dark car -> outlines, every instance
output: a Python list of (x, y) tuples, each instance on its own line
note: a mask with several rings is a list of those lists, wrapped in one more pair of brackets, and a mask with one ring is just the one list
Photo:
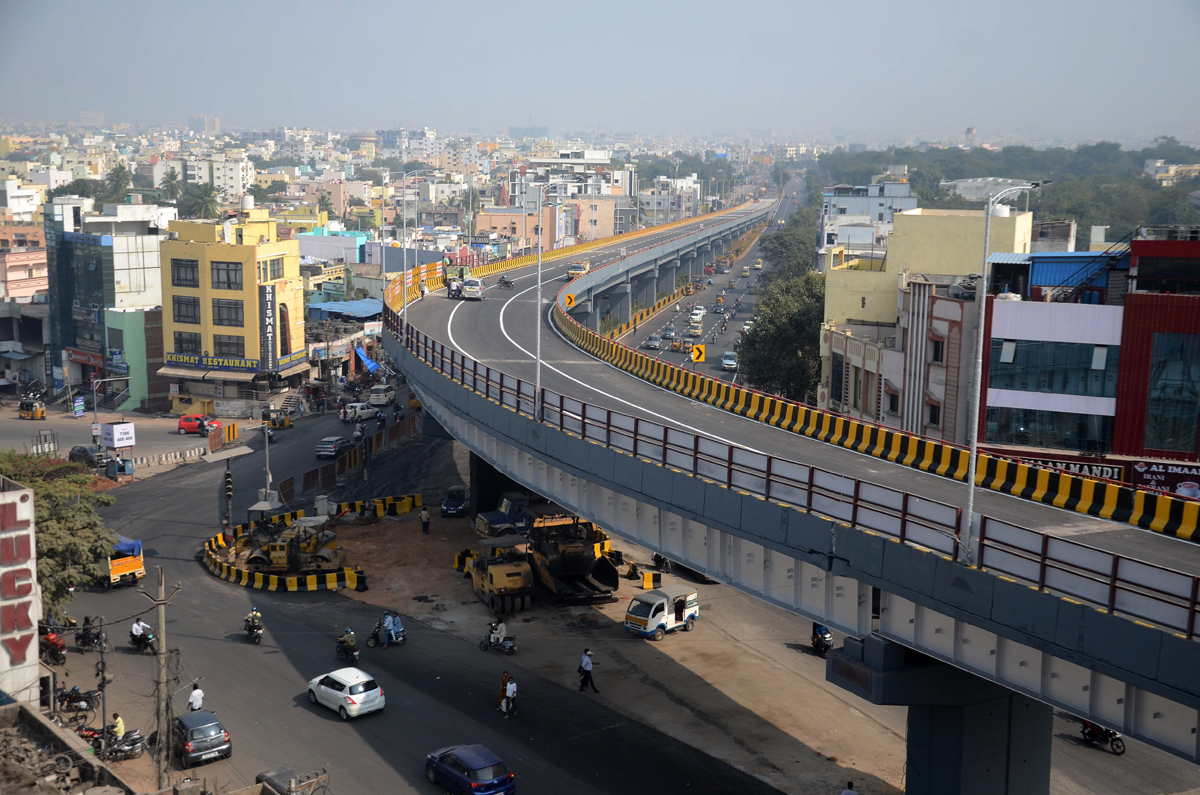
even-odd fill
[(349, 451), (353, 448), (354, 444), (350, 439), (343, 437), (325, 437), (318, 442), (315, 450), (317, 458), (337, 458)]
[(221, 758), (230, 758), (232, 754), (232, 745), (229, 734), (211, 711), (200, 710), (183, 714), (175, 718), (172, 724), (172, 753), (179, 756), (181, 765), (185, 769), (200, 762)]
[(449, 489), (441, 504), (441, 517), (454, 516), (465, 516), (470, 496), (469, 488), (465, 485), (456, 485)]
[(467, 792), (480, 795), (494, 795), (515, 793), (515, 776), (495, 754), (482, 745), (455, 745), (435, 751), (426, 756), (426, 774), (430, 782), (442, 785), (451, 792)]
[(727, 266), (717, 266), (716, 273), (723, 275), (728, 274), (730, 270)]
[(96, 467), (101, 465), (105, 457), (103, 448), (93, 445), (77, 446), (72, 447), (68, 455), (68, 461), (76, 463), (84, 464), (90, 467)]

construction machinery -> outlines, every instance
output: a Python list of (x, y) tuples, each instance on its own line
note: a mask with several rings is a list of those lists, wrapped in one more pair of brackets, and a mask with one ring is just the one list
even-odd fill
[(501, 496), (496, 509), (492, 511), (480, 512), (475, 517), (475, 532), (483, 538), (490, 538), (502, 535), (525, 532), (526, 526), (526, 516), (523, 510), (530, 502), (528, 496), (521, 492), (505, 492)]
[(239, 541), (248, 552), (243, 566), (250, 571), (274, 573), (301, 574), (319, 573), (337, 570), (344, 565), (344, 552), (338, 544), (335, 532), (327, 527), (329, 516), (320, 516), (295, 518), (290, 526), (261, 523)]
[(495, 614), (511, 613), (528, 609), (532, 603), (533, 577), (524, 549), (529, 540), (520, 535), (506, 535), (498, 538), (482, 539), (476, 542), (472, 557), (466, 563), (466, 573), (471, 577), (474, 594)]
[(576, 516), (560, 506), (550, 505), (526, 506), (529, 562), (538, 581), (562, 603), (594, 603), (614, 601), (620, 578), (618, 570), (608, 556), (609, 544), (607, 535), (591, 523)]

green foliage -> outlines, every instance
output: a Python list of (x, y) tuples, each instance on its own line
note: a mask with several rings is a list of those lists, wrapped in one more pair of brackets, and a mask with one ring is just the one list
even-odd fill
[(781, 194), (791, 177), (791, 173), (781, 165), (777, 165), (773, 171), (772, 180)]
[(132, 183), (132, 175), (123, 164), (119, 164), (110, 170), (106, 178), (106, 184), (109, 201), (118, 202), (123, 201), (125, 195)]
[(286, 192), (288, 184), (285, 180), (272, 180), (267, 187), (267, 193), (271, 195), (281, 194)]
[(757, 303), (754, 326), (743, 338), (739, 364), (749, 383), (758, 388), (795, 400), (805, 400), (814, 393), (820, 377), (819, 335), (824, 313), (825, 280), (822, 274), (810, 270), (800, 275), (788, 275), (777, 278)]
[(81, 465), (10, 451), (0, 451), (0, 474), (33, 490), (38, 558), (37, 573), (43, 597), (45, 618), (62, 617), (71, 599), (70, 587), (88, 584), (107, 574), (107, 561), (117, 539), (116, 534), (107, 528), (95, 510), (97, 506), (111, 505), (114, 501), (111, 495), (91, 492), (93, 475)]
[(375, 158), (374, 164), (378, 169), (386, 168), (390, 170), (392, 178), (399, 178), (401, 173), (420, 169), (429, 168), (428, 164), (422, 161), (415, 160), (404, 162), (398, 158), (390, 157), (388, 158)]
[[(706, 161), (698, 154), (688, 154), (678, 150), (668, 158), (649, 155), (639, 155), (636, 159), (639, 183), (646, 185), (659, 176), (675, 178), (677, 174), (687, 176), (695, 173), (702, 182), (712, 179), (725, 179), (730, 177), (732, 173), (727, 159), (715, 159), (710, 155)], [(675, 160), (679, 160), (676, 167)]]
[(155, 187), (151, 176), (150, 176), (135, 172), (133, 175), (132, 182), (134, 188), (145, 189), (151, 189)]
[(210, 219), (218, 216), (221, 206), (221, 200), (217, 189), (210, 183), (189, 184), (181, 198), (179, 204), (180, 214), (184, 217)]
[(318, 198), (317, 204), (318, 212), (324, 212), (332, 214), (336, 211), (335, 210), (330, 194), (326, 192), (322, 192)]
[(177, 201), (183, 193), (184, 187), (183, 181), (175, 168), (172, 167), (164, 174), (159, 186), (163, 191), (166, 198), (171, 201)]
[(251, 155), (247, 157), (254, 162), (257, 170), (263, 171), (271, 168), (298, 167), (306, 164), (302, 160), (295, 158), (283, 157), (272, 159), (268, 159), (260, 155)]
[(363, 181), (369, 181), (374, 185), (379, 187), (383, 186), (383, 174), (381, 170), (365, 168), (359, 168), (356, 172), (356, 178)]
[(252, 184), (247, 192), (254, 198), (256, 206), (266, 202), (270, 195), (269, 189), (265, 186), (258, 184)]
[(71, 195), (100, 200), (106, 195), (107, 188), (105, 182), (97, 179), (77, 179), (71, 182), (53, 189), (47, 195), (52, 199), (56, 197)]

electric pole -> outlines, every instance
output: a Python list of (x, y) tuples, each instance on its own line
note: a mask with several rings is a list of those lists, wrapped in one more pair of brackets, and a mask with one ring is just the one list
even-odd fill
[(152, 597), (143, 589), (139, 589), (140, 593), (152, 601), (157, 606), (158, 639), (157, 658), (158, 662), (156, 715), (159, 741), (158, 747), (155, 751), (157, 776), (157, 786), (160, 790), (166, 787), (169, 742), (164, 741), (168, 736), (167, 696), (166, 687), (166, 665), (167, 655), (165, 625), (166, 621), (166, 607), (170, 601), (180, 590), (180, 585), (176, 584), (170, 596), (166, 596), (162, 567), (157, 567), (158, 575), (157, 598)]

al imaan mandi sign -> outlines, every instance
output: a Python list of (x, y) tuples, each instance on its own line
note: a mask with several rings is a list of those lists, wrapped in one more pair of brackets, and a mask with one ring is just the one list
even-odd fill
[(38, 656), (37, 625), (42, 613), (42, 599), (36, 576), (36, 546), (34, 530), (34, 500), (32, 490), (6, 480), (2, 486), (13, 490), (0, 491), (0, 689), (18, 701), (33, 702), (38, 699)]

